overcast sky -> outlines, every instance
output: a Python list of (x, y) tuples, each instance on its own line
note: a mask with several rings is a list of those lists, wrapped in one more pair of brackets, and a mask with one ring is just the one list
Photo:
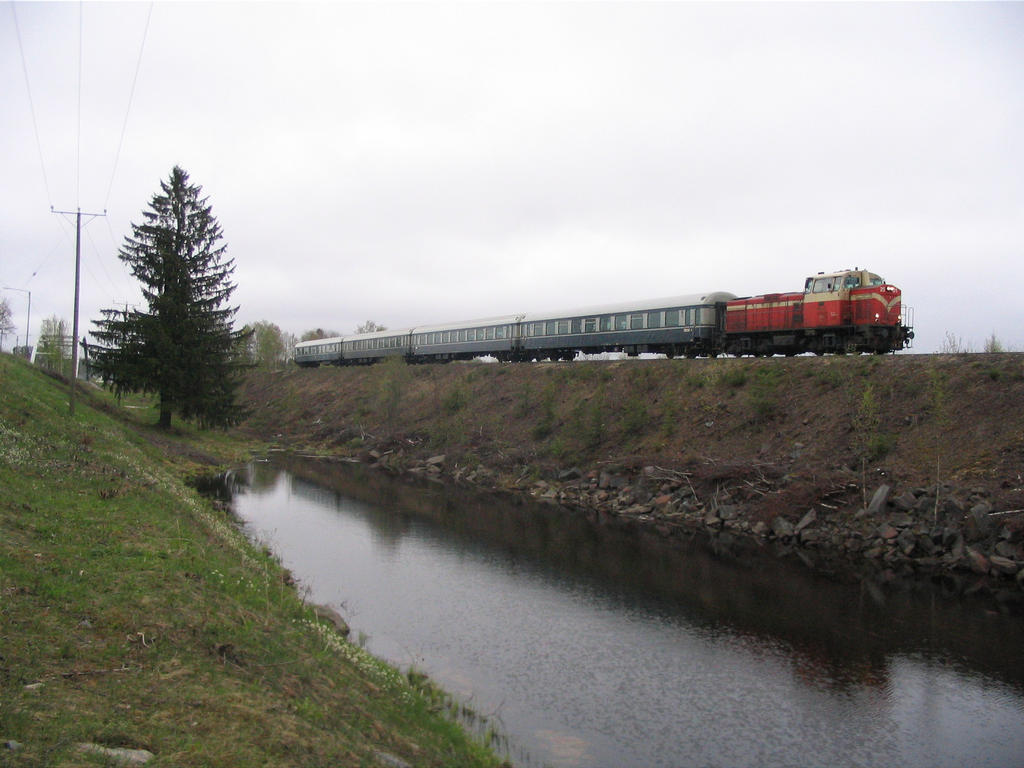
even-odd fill
[[(979, 351), (992, 333), (1006, 346), (1024, 352), (1024, 4), (592, 3), (20, 3), (0, 7), (0, 284), (32, 291), (32, 343), (45, 316), (73, 317), (74, 227), (49, 209), (101, 212), (83, 231), (81, 328), (107, 307), (140, 300), (137, 285), (115, 254), (176, 163), (207, 193), (236, 266), (238, 321), (269, 320), (295, 335), (317, 326), (347, 332), (368, 318), (392, 327), (717, 290), (746, 295), (800, 289), (807, 274), (856, 266), (870, 268), (901, 288), (915, 315), (917, 352), (937, 351), (950, 335)], [(23, 340), (28, 295), (4, 290)]]

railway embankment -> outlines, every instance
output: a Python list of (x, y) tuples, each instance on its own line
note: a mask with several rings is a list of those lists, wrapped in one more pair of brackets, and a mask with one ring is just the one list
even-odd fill
[(985, 595), (1010, 610), (1019, 610), (1024, 596), (1024, 382), (1024, 354), (903, 355), (757, 359), (637, 360), (506, 365), (481, 363), (410, 367), (395, 361), (370, 367), (252, 372), (243, 390), (252, 412), (242, 429), (287, 449), (358, 459), (386, 471), (470, 484), (538, 499), (590, 516), (598, 524), (634, 527), (665, 537), (706, 535), (725, 548), (738, 541), (773, 549), (781, 557), (797, 557), (816, 570), (840, 577), (869, 577), (875, 583), (908, 583), (922, 576), (953, 592)]

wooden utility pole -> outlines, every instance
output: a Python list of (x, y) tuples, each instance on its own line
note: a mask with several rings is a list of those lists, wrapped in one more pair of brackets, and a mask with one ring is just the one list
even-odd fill
[[(72, 356), (71, 379), (69, 401), (69, 413), (73, 416), (75, 412), (75, 406), (77, 383), (79, 312), (81, 245), (81, 219), (83, 215), (79, 207), (75, 212), (67, 211), (57, 211), (50, 208), (53, 213), (68, 215), (74, 214), (76, 218), (75, 265), (74, 306), (72, 344)], [(102, 213), (87, 213), (84, 215), (94, 218), (107, 215), (105, 209)]]

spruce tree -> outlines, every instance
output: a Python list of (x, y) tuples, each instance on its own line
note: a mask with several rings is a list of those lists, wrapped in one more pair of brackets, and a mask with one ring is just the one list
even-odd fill
[(132, 234), (126, 237), (118, 255), (139, 281), (147, 309), (102, 309), (103, 319), (93, 321), (96, 346), (92, 351), (96, 370), (118, 395), (130, 392), (155, 393), (159, 399), (159, 426), (169, 429), (173, 413), (204, 426), (226, 426), (237, 422), (244, 413), (234, 400), (244, 362), (241, 353), (248, 333), (233, 331), (233, 320), (239, 308), (227, 306), (235, 286), (231, 279), (235, 267), (222, 240), (222, 232), (199, 185), (189, 184), (189, 175), (177, 165), (143, 214), (143, 224), (132, 224)]

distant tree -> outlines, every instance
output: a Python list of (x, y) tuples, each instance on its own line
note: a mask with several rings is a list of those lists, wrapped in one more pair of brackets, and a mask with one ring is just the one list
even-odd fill
[(386, 326), (377, 323), (371, 320), (367, 320), (367, 321), (358, 326), (355, 330), (355, 334), (359, 334), (383, 331), (387, 330)]
[(70, 328), (67, 321), (54, 315), (42, 320), (35, 358), (37, 364), (46, 369), (66, 375), (70, 375), (71, 351), (71, 343)]
[(947, 331), (943, 342), (939, 351), (945, 354), (961, 354), (968, 353), (972, 351), (969, 345), (965, 344), (962, 338), (955, 335), (954, 333)]
[(247, 328), (252, 332), (248, 345), (249, 361), (257, 367), (266, 368), (277, 368), (284, 364), (288, 358), (288, 351), (284, 336), (279, 326), (268, 321), (258, 321)]
[(235, 268), (222, 241), (222, 231), (198, 185), (190, 184), (187, 172), (176, 166), (143, 213), (144, 224), (132, 224), (132, 234), (126, 237), (118, 255), (140, 282), (147, 309), (129, 311), (102, 309), (103, 319), (94, 321), (96, 345), (91, 349), (96, 372), (120, 394), (140, 391), (158, 394), (160, 427), (170, 428), (173, 413), (204, 426), (224, 426), (237, 422), (243, 414), (234, 397), (245, 363), (244, 354), (248, 333), (233, 330), (233, 319), (239, 308), (227, 306), (236, 285), (230, 280)]
[(307, 330), (300, 336), (299, 341), (307, 341), (341, 336), (341, 334), (334, 330), (326, 330), (321, 328), (311, 330)]
[(1001, 353), (1006, 351), (1002, 343), (997, 337), (994, 331), (993, 331), (990, 337), (985, 341), (984, 350), (987, 353)]
[(289, 332), (282, 332), (282, 340), (285, 350), (285, 360), (289, 361), (293, 359), (294, 355), (295, 346), (298, 340), (294, 334)]
[(14, 331), (16, 327), (13, 322), (13, 317), (11, 308), (7, 297), (0, 299), (0, 350), (2, 350), (3, 342), (3, 336)]

